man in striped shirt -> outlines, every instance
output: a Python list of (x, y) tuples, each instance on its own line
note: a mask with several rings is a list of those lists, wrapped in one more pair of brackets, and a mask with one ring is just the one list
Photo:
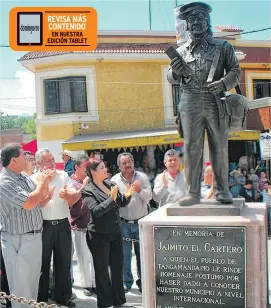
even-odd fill
[[(21, 174), (25, 167), (25, 156), (21, 147), (19, 144), (10, 144), (3, 148), (1, 154), (1, 160), (3, 167), (0, 177), (0, 219), (1, 243), (6, 269), (10, 292), (18, 297), (25, 297), (28, 299), (37, 299), (39, 279), (41, 267), (42, 243), (41, 233), (43, 220), (39, 203), (50, 195), (49, 186), (51, 171), (45, 170), (36, 186), (28, 176)], [(15, 301), (11, 303), (13, 308), (20, 308), (25, 306)]]

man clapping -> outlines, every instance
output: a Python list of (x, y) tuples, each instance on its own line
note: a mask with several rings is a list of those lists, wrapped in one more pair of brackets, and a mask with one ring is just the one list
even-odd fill
[[(36, 161), (40, 171), (47, 169), (52, 170), (53, 174), (50, 180), (50, 189), (51, 194), (47, 200), (41, 204), (42, 208), (43, 223), (42, 244), (42, 267), (40, 280), (38, 301), (48, 302), (49, 292), (49, 274), (52, 252), (54, 253), (55, 285), (55, 295), (56, 303), (62, 305), (69, 307), (75, 307), (75, 303), (71, 301), (72, 289), (70, 268), (71, 264), (71, 256), (72, 246), (70, 224), (68, 219), (70, 215), (70, 207), (81, 197), (81, 193), (76, 191), (73, 187), (72, 181), (64, 171), (59, 171), (55, 169), (55, 160), (49, 149), (41, 149), (36, 154)], [(35, 182), (39, 181), (40, 174), (42, 173), (38, 172), (31, 177)]]

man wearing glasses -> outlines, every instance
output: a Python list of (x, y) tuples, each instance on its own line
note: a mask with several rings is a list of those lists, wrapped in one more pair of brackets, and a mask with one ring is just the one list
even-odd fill
[(31, 176), (34, 173), (36, 165), (35, 158), (34, 154), (33, 153), (29, 151), (25, 151), (24, 153), (26, 161), (24, 172), (27, 176)]

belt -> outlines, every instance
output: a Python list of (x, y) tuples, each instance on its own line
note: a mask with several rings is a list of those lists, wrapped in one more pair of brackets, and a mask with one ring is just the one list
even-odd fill
[(66, 220), (68, 219), (66, 217), (65, 219), (55, 220), (44, 220), (43, 223), (45, 224), (49, 224), (55, 226), (61, 224)]
[(121, 221), (123, 221), (130, 224), (134, 224), (138, 223), (138, 222), (142, 217), (138, 219), (134, 220), (127, 220), (121, 217), (120, 216)]
[(24, 233), (27, 234), (37, 234), (42, 232), (42, 229), (38, 230), (34, 230)]

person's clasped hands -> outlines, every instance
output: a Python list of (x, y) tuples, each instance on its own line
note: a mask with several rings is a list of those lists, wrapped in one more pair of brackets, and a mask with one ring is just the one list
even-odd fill
[(131, 197), (135, 191), (135, 187), (131, 186), (132, 185), (127, 184), (125, 190), (124, 195), (127, 199)]
[(40, 174), (37, 179), (38, 181), (38, 183), (43, 183), (47, 185), (52, 181), (55, 176), (56, 171), (54, 170), (48, 169), (45, 167), (40, 173)]
[(59, 198), (65, 199), (65, 196), (66, 198), (68, 191), (66, 183), (60, 190), (59, 193)]
[(125, 190), (124, 195), (126, 198), (130, 198), (135, 192), (138, 193), (141, 191), (141, 183), (137, 180), (131, 185), (127, 184)]
[(111, 190), (110, 194), (111, 198), (115, 201), (117, 200), (119, 188), (118, 185), (115, 185), (115, 186), (111, 188)]
[(37, 176), (38, 185), (40, 185), (41, 186), (44, 193), (44, 199), (40, 201), (40, 204), (45, 204), (52, 199), (55, 189), (55, 185), (49, 186), (50, 183), (54, 178), (56, 174), (56, 172), (57, 171), (45, 168), (40, 172), (40, 173), (38, 177)]

